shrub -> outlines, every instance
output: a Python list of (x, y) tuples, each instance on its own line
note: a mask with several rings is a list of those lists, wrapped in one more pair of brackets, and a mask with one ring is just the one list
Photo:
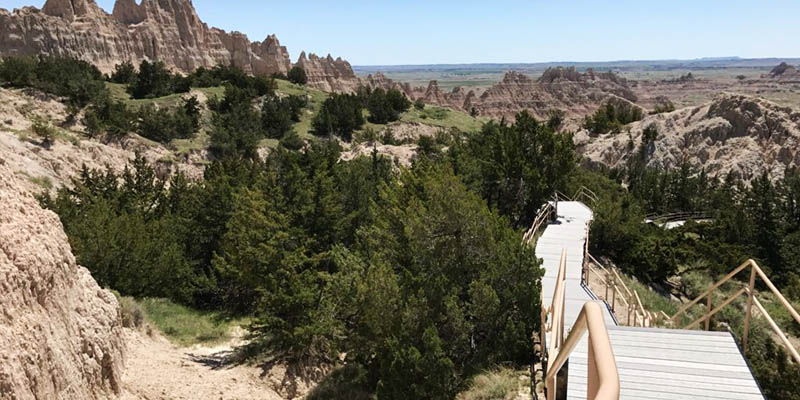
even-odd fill
[(423, 100), (421, 99), (419, 99), (414, 102), (414, 108), (419, 111), (421, 111), (425, 109), (425, 104)]
[[(163, 143), (167, 143), (174, 139), (184, 139), (192, 137), (195, 133), (199, 125), (196, 115), (192, 116), (187, 108), (191, 109), (191, 105), (188, 107), (180, 107), (174, 110), (166, 108), (157, 108), (152, 104), (148, 104), (141, 107), (138, 112), (138, 120), (136, 124), (136, 130), (138, 134), (149, 139)], [(191, 104), (189, 100), (184, 104)]]
[(503, 368), (494, 370), (485, 372), (473, 378), (469, 387), (466, 391), (459, 394), (458, 399), (461, 400), (515, 400), (519, 394), (520, 388), (520, 380), (514, 370)]
[(118, 297), (122, 322), (122, 325), (127, 328), (138, 328), (142, 327), (145, 321), (145, 312), (136, 300), (131, 297)]
[(153, 98), (166, 96), (175, 93), (181, 93), (188, 92), (191, 80), (182, 77), (178, 75), (174, 75), (168, 70), (163, 62), (158, 61), (153, 63), (143, 60), (140, 65), (138, 74), (132, 84), (128, 86), (128, 91), (134, 99)]
[(107, 93), (102, 73), (94, 66), (84, 61), (70, 58), (50, 57), (42, 57), (37, 58), (23, 57), (6, 57), (0, 65), (0, 80), (6, 85), (14, 87), (32, 87), (57, 96), (65, 97), (67, 105), (74, 111), (85, 106), (99, 97)]
[(668, 113), (674, 111), (676, 109), (673, 103), (665, 96), (658, 96), (655, 100), (654, 110), (650, 113), (653, 114)]
[(625, 102), (619, 101), (615, 102), (609, 100), (605, 105), (601, 106), (593, 115), (587, 117), (584, 121), (583, 127), (594, 134), (618, 133), (623, 126), (642, 119), (643, 115), (642, 109), (635, 105)]
[(83, 122), (86, 127), (87, 136), (94, 137), (101, 134), (106, 134), (113, 138), (119, 138), (134, 130), (136, 119), (135, 113), (129, 111), (126, 105), (122, 101), (111, 100), (110, 96), (106, 94), (96, 99), (86, 111)]
[(359, 96), (348, 94), (333, 94), (323, 103), (319, 112), (315, 117), (312, 122), (313, 133), (318, 136), (336, 136), (341, 138), (346, 141), (350, 141), (354, 131), (361, 129), (365, 121), (362, 112), (362, 104)]
[(43, 145), (48, 147), (54, 143), (56, 132), (55, 128), (42, 118), (37, 116), (33, 120), (32, 131), (35, 135), (41, 139)]
[(128, 61), (122, 63), (115, 66), (115, 69), (110, 78), (111, 82), (122, 84), (130, 84), (136, 81), (137, 75), (136, 69), (132, 63)]
[(399, 120), (400, 113), (408, 111), (411, 105), (411, 103), (403, 93), (395, 89), (391, 89), (386, 91), (381, 88), (362, 93), (362, 97), (366, 98), (365, 103), (370, 115), (368, 121), (378, 124), (384, 124)]
[(305, 71), (302, 67), (295, 66), (288, 72), (287, 77), (290, 82), (301, 85), (305, 85), (308, 81), (308, 79)]
[(293, 122), (299, 121), (299, 114), (304, 104), (299, 96), (293, 96), (285, 98), (280, 98), (276, 96), (267, 96), (262, 104), (261, 110), (262, 118), (262, 124), (267, 137), (277, 139), (283, 138), (292, 128)]

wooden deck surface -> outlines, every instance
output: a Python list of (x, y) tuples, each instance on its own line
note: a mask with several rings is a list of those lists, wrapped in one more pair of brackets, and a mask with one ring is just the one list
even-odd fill
[[(605, 319), (619, 372), (621, 387), (621, 399), (661, 400), (722, 399), (763, 400), (763, 396), (732, 335), (728, 333), (646, 328), (618, 327), (610, 312), (606, 310)], [(548, 307), (552, 301), (562, 250), (567, 249), (565, 328), (566, 335), (585, 303), (596, 298), (581, 282), (584, 249), (593, 212), (581, 202), (558, 202), (557, 221), (548, 225), (536, 243), (536, 255), (543, 260), (544, 276), (542, 280), (543, 306)], [(588, 340), (585, 335), (570, 357), (568, 368), (568, 400), (586, 399), (586, 388)]]

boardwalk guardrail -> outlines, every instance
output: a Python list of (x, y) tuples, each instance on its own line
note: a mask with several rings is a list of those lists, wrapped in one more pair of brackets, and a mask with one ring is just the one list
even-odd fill
[[(584, 334), (588, 333), (588, 364), (587, 399), (606, 400), (619, 400), (620, 384), (619, 375), (604, 318), (604, 312), (599, 302), (587, 302), (583, 307), (576, 321), (572, 326), (568, 337), (564, 340), (564, 313), (566, 298), (565, 286), (566, 274), (566, 249), (563, 248), (561, 257), (553, 299), (549, 308), (542, 308), (542, 322), (541, 341), (548, 344), (544, 371), (545, 379), (545, 392), (548, 400), (556, 400), (558, 372), (562, 369)], [(550, 342), (546, 342), (546, 331), (550, 332)], [(550, 322), (546, 329), (545, 325), (549, 317)]]
[[(763, 306), (756, 296), (755, 285), (756, 277), (760, 277), (763, 282), (776, 297), (781, 305), (790, 313), (796, 323), (800, 325), (800, 315), (774, 285), (755, 261), (751, 259), (745, 262), (716, 283), (710, 286), (708, 290), (680, 309), (670, 320), (677, 324), (679, 316), (686, 315), (690, 308), (705, 298), (707, 311), (703, 316), (686, 325), (683, 329), (691, 329), (703, 322), (705, 330), (710, 330), (711, 318), (736, 299), (743, 295), (747, 296), (744, 325), (742, 340), (742, 349), (745, 354), (747, 353), (753, 305), (755, 306), (790, 353), (795, 362), (800, 363), (800, 354), (786, 335)], [(748, 285), (742, 288), (725, 300), (715, 308), (713, 302), (713, 294), (719, 287), (749, 267), (750, 269), (750, 276)]]

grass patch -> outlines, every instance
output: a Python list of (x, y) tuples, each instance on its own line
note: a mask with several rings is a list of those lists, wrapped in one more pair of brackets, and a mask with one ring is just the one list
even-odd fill
[(430, 105), (421, 110), (412, 109), (401, 116), (401, 121), (408, 122), (414, 122), (443, 127), (447, 128), (454, 127), (463, 132), (472, 132), (480, 130), (486, 121), (482, 119), (473, 117), (464, 112)]
[(151, 322), (174, 343), (184, 346), (199, 344), (210, 344), (222, 342), (232, 338), (232, 330), (236, 327), (248, 323), (247, 319), (236, 319), (219, 312), (208, 312), (195, 310), (172, 302), (166, 299), (145, 298), (138, 301), (147, 318)]
[(309, 101), (308, 106), (302, 113), (300, 122), (294, 124), (294, 129), (303, 140), (314, 139), (312, 132), (312, 120), (321, 108), (322, 104), (329, 96), (329, 94), (303, 85), (297, 85), (285, 80), (276, 80), (277, 86), (277, 93), (288, 96), (292, 95), (306, 97)]
[[(153, 104), (159, 107), (176, 107), (180, 105), (183, 98), (191, 93), (178, 93), (156, 98), (140, 99), (132, 99), (126, 90), (127, 85), (124, 84), (105, 82), (111, 94), (112, 99), (122, 101), (127, 105), (136, 108), (140, 107), (147, 104)], [(217, 87), (201, 88), (190, 88), (194, 91), (202, 92), (209, 99), (215, 96), (222, 98), (224, 94), (224, 86)]]
[(36, 185), (49, 192), (53, 188), (53, 184), (52, 180), (48, 177), (44, 176), (45, 177), (29, 177), (30, 182), (31, 182)]
[(507, 368), (499, 368), (494, 370), (485, 372), (474, 377), (468, 389), (457, 396), (457, 400), (508, 400), (517, 399), (524, 384), (530, 382), (530, 379), (524, 377), (529, 373), (526, 371), (518, 371)]

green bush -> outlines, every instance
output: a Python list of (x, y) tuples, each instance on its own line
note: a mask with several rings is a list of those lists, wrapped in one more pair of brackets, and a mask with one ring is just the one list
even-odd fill
[(363, 108), (361, 100), (358, 96), (349, 94), (333, 94), (325, 100), (319, 112), (314, 118), (312, 122), (313, 133), (318, 136), (336, 136), (348, 142), (352, 139), (353, 132), (360, 129), (365, 122), (362, 111)]
[(115, 66), (115, 70), (110, 77), (110, 81), (115, 83), (124, 84), (130, 84), (135, 82), (137, 78), (137, 73), (135, 67), (130, 61), (126, 61), (122, 63)]
[(305, 85), (308, 81), (308, 79), (305, 71), (302, 67), (295, 66), (288, 72), (287, 77), (290, 82), (301, 85)]
[(585, 118), (583, 125), (584, 128), (595, 134), (618, 133), (624, 125), (643, 119), (644, 115), (642, 109), (635, 105), (620, 101), (616, 102), (608, 101), (605, 105), (601, 106), (594, 114)]
[(38, 58), (20, 57), (5, 57), (0, 65), (0, 80), (2, 84), (14, 87), (32, 87), (57, 96), (65, 97), (67, 105), (74, 110), (85, 106), (99, 97), (107, 93), (102, 73), (94, 66), (84, 61), (70, 58), (50, 57), (43, 56)]
[(33, 123), (31, 129), (34, 134), (41, 139), (43, 145), (48, 147), (54, 143), (56, 132), (55, 128), (43, 119), (39, 117), (33, 118)]
[(183, 139), (192, 138), (199, 128), (199, 123), (200, 113), (197, 99), (193, 97), (183, 100), (183, 105), (173, 110), (166, 108), (157, 108), (152, 104), (147, 104), (141, 107), (138, 111), (138, 120), (136, 124), (136, 130), (138, 134), (149, 139), (163, 143), (167, 143), (174, 139)]
[(153, 98), (161, 97), (176, 93), (184, 93), (189, 91), (191, 82), (191, 78), (185, 78), (179, 75), (173, 74), (168, 70), (163, 62), (150, 62), (143, 60), (139, 67), (139, 71), (132, 83), (128, 86), (128, 91), (134, 99)]

